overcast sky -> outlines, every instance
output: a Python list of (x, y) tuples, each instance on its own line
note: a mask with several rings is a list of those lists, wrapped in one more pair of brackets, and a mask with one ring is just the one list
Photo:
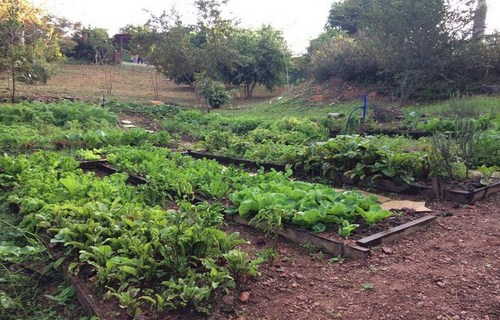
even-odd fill
[[(328, 12), (333, 0), (230, 0), (229, 10), (233, 17), (237, 17), (240, 21), (242, 26), (249, 27), (258, 27), (263, 24), (270, 24), (274, 27), (283, 31), (290, 47), (294, 53), (302, 53), (308, 45), (309, 41), (321, 33), (326, 22)], [(167, 10), (173, 6), (190, 20), (194, 18), (193, 0), (187, 0), (56, 0), (30, 0), (34, 3), (57, 15), (66, 17), (74, 21), (80, 21), (85, 25), (89, 25), (106, 28), (111, 35), (118, 32), (119, 28), (127, 24), (142, 24), (148, 19), (149, 15), (144, 9), (157, 13)], [(500, 29), (500, 0), (488, 0), (489, 11), (488, 24), (489, 30)]]

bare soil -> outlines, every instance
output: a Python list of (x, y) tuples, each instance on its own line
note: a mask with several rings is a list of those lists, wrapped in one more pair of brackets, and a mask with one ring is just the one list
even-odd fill
[[(428, 231), (417, 233), (389, 246), (376, 249), (371, 257), (365, 261), (347, 260), (335, 263), (322, 254), (311, 253), (304, 249), (280, 240), (278, 244), (280, 255), (272, 266), (263, 267), (262, 276), (241, 290), (251, 293), (247, 303), (241, 303), (237, 298), (232, 313), (217, 312), (212, 319), (306, 319), (310, 320), (335, 319), (371, 320), (378, 319), (438, 319), (489, 320), (500, 319), (500, 195), (473, 206), (458, 207), (447, 203), (434, 203), (429, 206), (443, 215)], [(243, 237), (251, 241), (252, 245), (246, 246), (248, 250), (272, 245), (272, 241), (265, 238), (259, 233), (240, 226), (231, 226), (232, 230), (240, 231)]]
[[(128, 102), (148, 103), (152, 101), (158, 101), (186, 106), (200, 106), (200, 101), (196, 96), (193, 89), (187, 86), (180, 86), (158, 73), (154, 67), (145, 65), (133, 65), (129, 64), (117, 65), (104, 65), (62, 64), (58, 69), (55, 75), (48, 80), (47, 84), (30, 86), (19, 82), (17, 87), (18, 97), (23, 100), (38, 100), (46, 102), (57, 101), (59, 97), (94, 102), (100, 102), (104, 95), (109, 100)], [(234, 90), (234, 105), (253, 103), (267, 100), (280, 94), (283, 90), (271, 92), (262, 87), (258, 87), (253, 98), (249, 100), (244, 100), (238, 90)], [(3, 86), (0, 90), (0, 101), (4, 98), (8, 100), (9, 91)], [(7, 84), (7, 77), (6, 73), (0, 73), (0, 83)], [(158, 94), (156, 94), (153, 85), (153, 80), (156, 76), (158, 80)]]

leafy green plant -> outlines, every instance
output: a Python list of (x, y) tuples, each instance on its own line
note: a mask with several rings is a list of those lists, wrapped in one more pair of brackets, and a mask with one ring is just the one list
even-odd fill
[(390, 211), (381, 209), (381, 208), (377, 206), (373, 207), (373, 205), (369, 210), (365, 210), (361, 208), (360, 208), (358, 212), (359, 212), (361, 216), (368, 225), (373, 225), (390, 217), (392, 214)]
[[(18, 204), (23, 218), (21, 225), (25, 230), (42, 234), (47, 237), (55, 248), (65, 254), (73, 272), (77, 273), (85, 267), (92, 269), (94, 283), (101, 288), (108, 288), (109, 296), (117, 298), (130, 315), (135, 316), (148, 307), (156, 310), (192, 307), (206, 313), (210, 299), (217, 290), (234, 287), (234, 278), (241, 276), (231, 272), (246, 272), (256, 276), (255, 269), (262, 259), (251, 260), (248, 256), (242, 257), (232, 250), (242, 242), (236, 234), (227, 234), (219, 229), (222, 222), (221, 206), (205, 204), (194, 205), (180, 201), (177, 210), (167, 211), (144, 204), (144, 194), (140, 189), (126, 184), (126, 175), (118, 174), (100, 179), (91, 173), (85, 175), (78, 167), (78, 163), (73, 158), (50, 152), (40, 152), (29, 156), (3, 157), (0, 161), (3, 165), (5, 175), (15, 176), (16, 185), (9, 193), (6, 201)], [(153, 283), (160, 279), (171, 279), (154, 288), (143, 288), (141, 283)], [(176, 156), (171, 162), (183, 162)], [(200, 161), (200, 165), (212, 162)]]

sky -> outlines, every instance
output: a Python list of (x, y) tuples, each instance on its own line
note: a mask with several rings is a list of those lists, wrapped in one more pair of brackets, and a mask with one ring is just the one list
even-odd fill
[[(283, 32), (289, 46), (294, 53), (299, 54), (305, 52), (310, 40), (314, 38), (322, 32), (327, 19), (329, 9), (334, 0), (230, 0), (228, 13), (239, 20), (242, 27), (256, 28), (264, 24), (269, 24)], [(112, 35), (118, 32), (120, 28), (128, 24), (142, 24), (148, 20), (149, 14), (146, 10), (158, 14), (164, 10), (168, 10), (174, 6), (185, 17), (187, 22), (194, 22), (195, 13), (192, 0), (31, 0), (34, 4), (42, 7), (51, 13), (68, 18), (73, 21), (78, 21), (86, 25), (105, 28)], [(489, 30), (500, 30), (500, 0), (487, 0), (489, 9), (487, 24)]]

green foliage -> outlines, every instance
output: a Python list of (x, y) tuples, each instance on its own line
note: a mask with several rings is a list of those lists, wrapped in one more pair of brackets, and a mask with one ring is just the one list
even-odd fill
[[(195, 205), (185, 202), (178, 202), (179, 209), (166, 211), (159, 208), (144, 205), (143, 193), (140, 189), (126, 185), (126, 175), (120, 174), (100, 179), (91, 174), (83, 174), (74, 159), (54, 153), (40, 152), (30, 156), (6, 157), (1, 158), (4, 175), (16, 176), (16, 186), (8, 193), (8, 202), (19, 204), (23, 219), (21, 228), (47, 236), (56, 250), (65, 254), (70, 261), (70, 269), (77, 273), (85, 266), (90, 267), (95, 275), (95, 284), (101, 288), (107, 288), (109, 296), (116, 297), (121, 305), (133, 316), (137, 315), (145, 308), (151, 308), (158, 312), (180, 308), (193, 307), (200, 311), (208, 312), (208, 302), (216, 290), (233, 287), (236, 279), (244, 274), (257, 275), (257, 266), (260, 260), (254, 262), (242, 253), (234, 250), (241, 242), (236, 234), (227, 234), (219, 229), (222, 222), (221, 207), (203, 203)], [(59, 303), (68, 297), (69, 292), (63, 292), (52, 299)], [(148, 289), (143, 288), (142, 283), (162, 283)], [(22, 252), (8, 249), (13, 254), (19, 256)]]
[(73, 40), (76, 44), (69, 56), (78, 60), (81, 60), (97, 64), (113, 63), (113, 58), (114, 46), (106, 30), (101, 28), (88, 27), (78, 31), (73, 34)]
[(327, 25), (327, 29), (339, 30), (343, 30), (349, 34), (356, 34), (361, 27), (362, 21), (367, 10), (370, 6), (370, 1), (364, 0), (346, 0), (341, 2), (334, 2), (330, 10)]
[(306, 171), (333, 179), (334, 181), (341, 182), (344, 177), (348, 177), (356, 182), (366, 181), (367, 182), (373, 182), (380, 178), (388, 178), (397, 182), (401, 182), (410, 183), (420, 178), (425, 178), (427, 170), (426, 166), (425, 154), (421, 152), (406, 153), (395, 150), (383, 145), (383, 141), (375, 137), (345, 136), (339, 136), (324, 143), (318, 143), (308, 148), (301, 159), (296, 165), (303, 167)]
[(340, 225), (340, 235), (349, 236), (358, 226), (354, 224), (360, 217), (369, 224), (376, 223), (390, 216), (389, 212), (381, 209), (374, 198), (364, 196), (355, 192), (336, 192), (331, 188), (321, 185), (290, 181), (284, 177), (277, 174), (272, 174), (274, 180), (257, 183), (233, 194), (229, 197), (238, 208), (239, 215), (267, 231), (273, 232), (285, 225), (290, 224), (306, 228), (318, 232), (323, 232), (329, 225)]
[(224, 84), (207, 78), (203, 73), (199, 75), (195, 76), (196, 80), (195, 87), (199, 93), (206, 101), (209, 106), (213, 108), (218, 108), (226, 104), (231, 101), (231, 96), (224, 86)]
[(57, 63), (62, 57), (59, 46), (59, 34), (54, 33), (54, 28), (49, 19), (39, 8), (35, 7), (26, 0), (8, 0), (1, 3), (0, 10), (0, 71), (7, 71), (9, 75), (9, 88), (11, 101), (15, 103), (17, 81), (25, 82), (29, 84), (40, 83), (45, 83), (50, 75), (51, 65)]
[(142, 129), (123, 130), (116, 127), (116, 115), (104, 109), (81, 103), (60, 103), (56, 104), (24, 103), (22, 104), (4, 106), (4, 111), (0, 116), (0, 150), (11, 153), (31, 151), (39, 149), (57, 150), (62, 149), (94, 149), (112, 145), (116, 146), (123, 145), (150, 145), (165, 146), (173, 142), (169, 133), (163, 131), (152, 133)]
[(379, 222), (384, 220), (392, 215), (391, 211), (383, 210), (379, 207), (375, 206), (375, 207), (371, 206), (369, 210), (359, 209), (359, 211), (358, 211), (368, 225), (373, 225), (378, 223)]
[(101, 108), (87, 104), (81, 103), (75, 103), (66, 102), (62, 103), (47, 104), (37, 103), (25, 103), (13, 105), (6, 105), (2, 106), (2, 112), (0, 115), (0, 123), (7, 125), (18, 124), (30, 124), (34, 126), (39, 126), (52, 125), (60, 127), (68, 126), (72, 123), (77, 123), (81, 126), (87, 128), (97, 128), (103, 126), (107, 126), (116, 123), (116, 116), (113, 114)]
[[(333, 3), (326, 27), (327, 32), (311, 42), (308, 54), (310, 72), (317, 80), (325, 81), (331, 78), (338, 78), (363, 84), (370, 83), (384, 86), (385, 90), (400, 97), (403, 103), (410, 98), (428, 99), (447, 98), (454, 92), (481, 92), (484, 82), (494, 83), (500, 75), (494, 66), (498, 65), (498, 43), (494, 41), (495, 37), (477, 37), (473, 29), (476, 5), (476, 1), (446, 1), (424, 0), (416, 2), (411, 0), (346, 0)], [(338, 36), (342, 32), (346, 36)]]
[[(176, 82), (191, 85), (195, 84), (197, 73), (202, 73), (211, 80), (219, 80), (229, 85), (240, 86), (244, 88), (246, 97), (251, 97), (256, 86), (261, 84), (270, 90), (285, 82), (286, 69), (290, 63), (290, 56), (284, 39), (281, 33), (269, 26), (264, 26), (256, 31), (239, 28), (234, 21), (223, 18), (221, 14), (225, 1), (201, 0), (195, 3), (198, 13), (198, 20), (196, 25), (185, 25), (176, 11), (153, 18), (156, 26), (156, 38), (155, 49), (151, 55), (151, 60), (158, 70)], [(217, 90), (217, 98), (208, 103), (214, 106), (222, 105), (226, 99), (223, 90)], [(203, 94), (208, 100), (216, 94), (212, 92)]]
[(473, 153), (472, 155), (473, 167), (478, 167), (483, 165), (490, 166), (500, 166), (500, 149), (498, 146), (500, 139), (500, 135), (499, 131), (490, 130), (480, 134), (475, 144)]
[(236, 56), (230, 65), (221, 70), (222, 77), (225, 81), (234, 85), (243, 86), (245, 90), (245, 94), (247, 98), (251, 98), (256, 85), (262, 85), (271, 90), (284, 83), (287, 70), (291, 62), (286, 43), (281, 32), (274, 29), (269, 25), (263, 27), (256, 31), (244, 29), (236, 29), (231, 35), (230, 50), (236, 51)]

